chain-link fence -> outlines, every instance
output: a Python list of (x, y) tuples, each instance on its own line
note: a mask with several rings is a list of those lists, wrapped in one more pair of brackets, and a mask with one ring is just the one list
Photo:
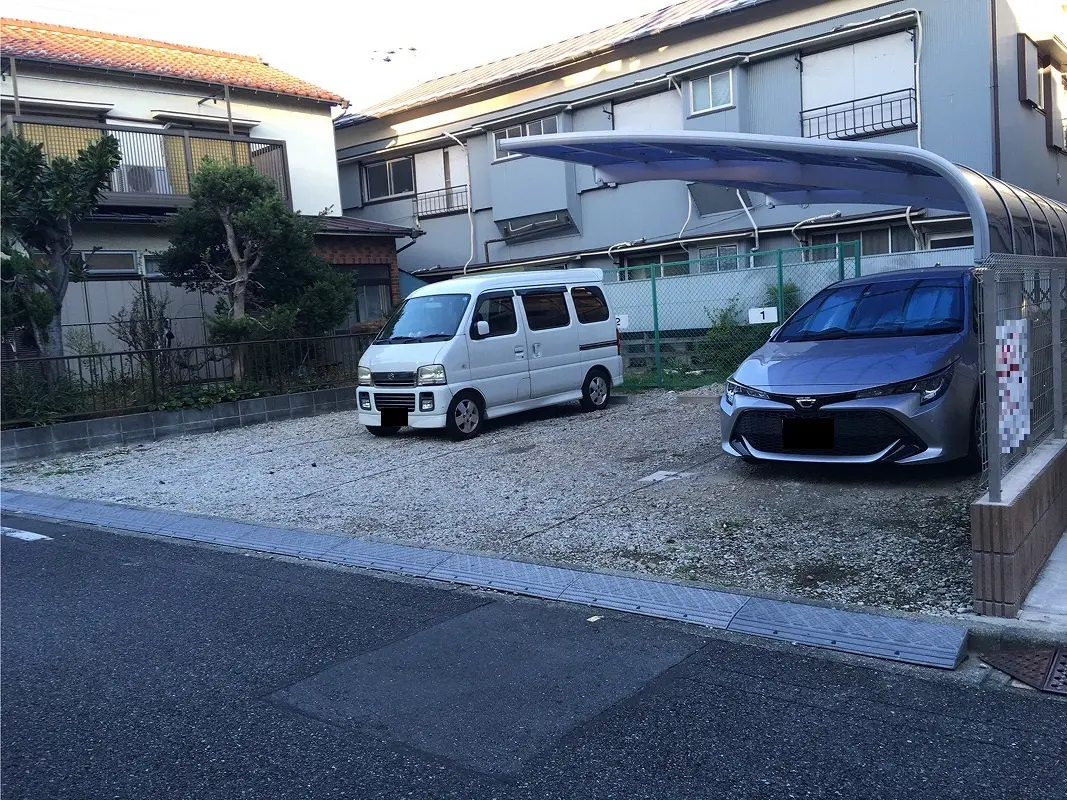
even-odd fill
[(625, 267), (605, 270), (605, 289), (610, 307), (618, 319), (623, 342), (624, 374), (626, 386), (685, 389), (723, 382), (745, 358), (765, 342), (773, 328), (826, 286), (845, 278), (888, 271), (940, 265), (972, 265), (974, 252), (970, 247), (924, 251), (911, 251), (860, 257), (859, 241), (657, 263), (652, 259), (630, 260)]
[(1000, 501), (1002, 479), (1028, 453), (1051, 436), (1064, 437), (1067, 368), (1067, 259), (998, 255), (991, 256), (976, 268), (979, 290), (977, 294), (982, 370), (983, 444), (991, 501)]

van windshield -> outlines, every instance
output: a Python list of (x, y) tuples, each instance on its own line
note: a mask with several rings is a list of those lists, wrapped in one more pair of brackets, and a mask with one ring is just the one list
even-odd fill
[(394, 312), (375, 340), (374, 344), (445, 341), (455, 337), (470, 299), (468, 294), (428, 295), (408, 298)]

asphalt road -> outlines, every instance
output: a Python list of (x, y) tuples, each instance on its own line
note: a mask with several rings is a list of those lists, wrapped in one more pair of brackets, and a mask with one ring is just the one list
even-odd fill
[(951, 674), (750, 640), (632, 616), (156, 540), (8, 517), (3, 524), (52, 536), (35, 542), (2, 537), (2, 677), (0, 797), (14, 798), (463, 798), (786, 798), (790, 797), (1027, 798), (1067, 796), (1067, 702), (1005, 688), (973, 664)]

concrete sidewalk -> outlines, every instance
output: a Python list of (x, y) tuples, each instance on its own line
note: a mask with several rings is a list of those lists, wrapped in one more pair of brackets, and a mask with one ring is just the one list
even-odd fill
[(1022, 609), (1018, 616), (1022, 620), (1050, 624), (1067, 628), (1067, 532), (1064, 532), (1023, 604)]

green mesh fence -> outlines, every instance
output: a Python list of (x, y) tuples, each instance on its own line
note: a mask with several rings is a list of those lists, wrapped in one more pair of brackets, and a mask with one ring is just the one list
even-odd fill
[(861, 274), (858, 241), (833, 245), (777, 250), (605, 270), (605, 290), (609, 304), (619, 323), (622, 338), (625, 387), (687, 389), (724, 382), (749, 354), (765, 343), (774, 327), (819, 291), (835, 281)]

